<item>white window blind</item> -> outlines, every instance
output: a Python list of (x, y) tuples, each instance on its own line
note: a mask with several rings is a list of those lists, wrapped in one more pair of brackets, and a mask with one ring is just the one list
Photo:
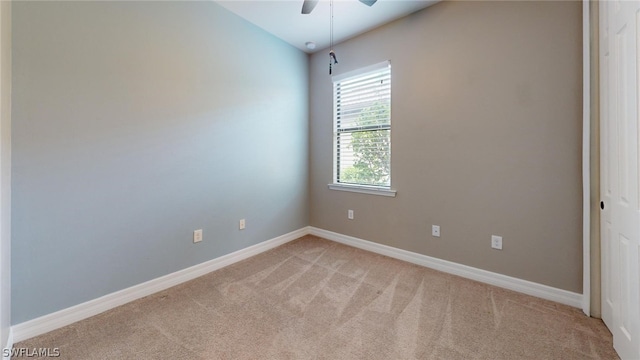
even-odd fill
[(334, 108), (334, 183), (372, 186), (386, 188), (390, 188), (391, 122), (391, 69), (389, 61), (378, 64), (333, 78)]

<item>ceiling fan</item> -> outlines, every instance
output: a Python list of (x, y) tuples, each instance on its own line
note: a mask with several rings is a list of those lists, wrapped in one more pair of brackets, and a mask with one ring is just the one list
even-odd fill
[[(304, 14), (310, 14), (313, 10), (319, 1), (320, 0), (304, 0), (301, 13)], [(376, 3), (377, 0), (358, 0), (362, 3), (368, 6), (371, 6)]]

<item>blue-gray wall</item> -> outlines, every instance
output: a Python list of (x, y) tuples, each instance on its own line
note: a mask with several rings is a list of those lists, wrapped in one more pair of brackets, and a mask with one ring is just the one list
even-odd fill
[(0, 1), (0, 8), (0, 140), (0, 250), (0, 348), (4, 349), (8, 345), (11, 320), (11, 259), (10, 255), (11, 251), (11, 99), (10, 95), (11, 91), (11, 1)]
[[(258, 29), (210, 1), (204, 2), (19, 2), (13, 4), (13, 88), (12, 323), (17, 324), (215, 258), (308, 225), (308, 55)], [(204, 242), (192, 244), (192, 230), (204, 228)], [(238, 219), (247, 218), (247, 230), (238, 231)]]

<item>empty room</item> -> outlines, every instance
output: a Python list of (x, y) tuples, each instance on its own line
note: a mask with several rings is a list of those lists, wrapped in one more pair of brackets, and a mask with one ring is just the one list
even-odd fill
[(37, 358), (102, 359), (640, 359), (640, 200), (639, 161), (640, 2), (538, 1), (271, 0), (223, 1), (54, 1), (0, 1), (0, 335), (3, 359)]

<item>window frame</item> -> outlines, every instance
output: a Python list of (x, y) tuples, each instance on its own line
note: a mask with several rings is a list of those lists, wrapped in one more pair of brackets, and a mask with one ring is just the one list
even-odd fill
[[(332, 100), (333, 104), (332, 121), (333, 126), (332, 141), (333, 152), (332, 157), (333, 170), (332, 183), (328, 184), (329, 189), (343, 191), (347, 191), (375, 195), (379, 195), (392, 197), (396, 197), (396, 190), (391, 189), (391, 114), (389, 114), (389, 124), (369, 126), (367, 131), (374, 131), (389, 130), (389, 148), (388, 152), (389, 158), (389, 185), (375, 185), (339, 182), (339, 162), (338, 137), (340, 133), (353, 133), (353, 130), (359, 131), (363, 131), (362, 127), (355, 127), (339, 130), (337, 116), (338, 105), (336, 99), (336, 84), (354, 78), (366, 75), (388, 69), (391, 78), (391, 61), (384, 61), (379, 63), (334, 76), (332, 78)], [(391, 100), (391, 84), (389, 90), (389, 100)]]

